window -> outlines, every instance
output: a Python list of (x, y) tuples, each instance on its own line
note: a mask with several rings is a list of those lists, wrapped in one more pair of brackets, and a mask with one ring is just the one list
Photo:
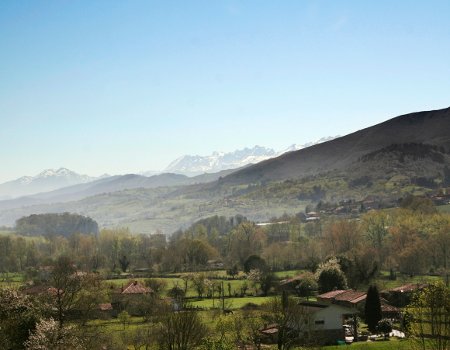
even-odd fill
[(315, 323), (317, 325), (324, 325), (325, 321), (324, 323), (324, 320), (316, 320)]

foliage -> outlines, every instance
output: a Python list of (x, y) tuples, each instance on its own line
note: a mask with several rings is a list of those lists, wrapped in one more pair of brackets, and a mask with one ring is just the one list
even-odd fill
[(180, 312), (174, 312), (168, 313), (160, 318), (158, 343), (161, 350), (188, 350), (193, 349), (201, 344), (208, 330), (201, 320), (197, 312), (191, 311), (182, 311)]
[(175, 300), (179, 303), (183, 303), (185, 296), (185, 291), (177, 285), (176, 285), (172, 287), (172, 288), (168, 290), (167, 295)]
[(82, 280), (84, 275), (77, 274), (76, 268), (68, 257), (60, 256), (53, 267), (50, 280), (54, 295), (50, 299), (53, 301), (56, 313), (56, 317), (60, 327), (62, 328), (70, 312), (76, 308), (77, 302), (77, 295), (83, 288)]
[(332, 290), (339, 289), (347, 289), (347, 281), (345, 275), (342, 271), (339, 264), (338, 260), (336, 258), (332, 258), (327, 261), (319, 265), (319, 266), (316, 272), (316, 276), (318, 283), (319, 288), (319, 292), (324, 293)]
[(67, 236), (75, 233), (94, 234), (98, 234), (98, 224), (91, 218), (76, 214), (66, 213), (61, 214), (35, 214), (25, 217), (23, 217), (17, 220), (15, 230), (19, 233), (33, 235), (60, 235)]
[(385, 336), (391, 332), (393, 328), (392, 322), (390, 319), (384, 318), (379, 321), (378, 322), (376, 328), (377, 331), (383, 333)]
[(77, 335), (75, 327), (69, 326), (60, 327), (58, 322), (51, 318), (49, 319), (41, 319), (37, 324), (35, 330), (30, 334), (29, 339), (25, 342), (26, 350), (84, 350), (89, 348), (84, 343), (82, 338)]
[(123, 328), (124, 330), (129, 323), (130, 321), (130, 316), (127, 311), (124, 310), (120, 312), (117, 317), (118, 317), (118, 319), (123, 326)]
[(257, 255), (251, 255), (245, 260), (243, 268), (244, 268), (244, 272), (248, 273), (252, 270), (258, 270), (264, 273), (267, 269), (267, 265), (264, 259)]
[(2, 290), (0, 287), (0, 341), (2, 348), (9, 350), (22, 349), (24, 348), (23, 344), (27, 340), (30, 331), (34, 330), (41, 314), (41, 310), (37, 306), (30, 297), (24, 295), (15, 290), (6, 288)]
[(122, 272), (126, 272), (126, 269), (127, 271), (129, 264), (130, 266), (130, 261), (128, 259), (126, 255), (124, 255), (118, 259), (119, 263), (122, 270)]
[(295, 344), (304, 343), (309, 343), (310, 339), (306, 338), (310, 330), (311, 320), (311, 315), (304, 306), (300, 305), (294, 298), (285, 296), (286, 297), (275, 297), (268, 303), (264, 305), (265, 312), (262, 316), (267, 322), (269, 324), (276, 324), (278, 328), (278, 333), (277, 348), (280, 350), (288, 350), (293, 348)]
[(297, 291), (298, 296), (303, 297), (307, 297), (313, 296), (314, 292), (318, 290), (318, 284), (314, 275), (310, 272), (306, 272), (302, 274), (302, 277), (298, 283), (295, 287), (296, 293)]
[(410, 316), (409, 327), (411, 333), (417, 341), (416, 343), (420, 349), (424, 349), (442, 350), (447, 349), (450, 345), (450, 288), (441, 282), (437, 282), (431, 284), (420, 292), (416, 294), (412, 302), (407, 309)]
[(161, 295), (167, 286), (167, 282), (163, 279), (151, 278), (145, 280), (145, 284), (146, 286), (151, 288), (153, 292), (157, 295)]
[(369, 287), (367, 294), (364, 311), (365, 321), (367, 324), (368, 328), (372, 333), (376, 332), (378, 323), (382, 319), (381, 308), (381, 304), (378, 289), (375, 285)]

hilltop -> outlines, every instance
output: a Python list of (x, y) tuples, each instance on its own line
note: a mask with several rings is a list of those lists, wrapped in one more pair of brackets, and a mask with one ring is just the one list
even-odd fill
[[(213, 215), (231, 216), (239, 213), (253, 220), (266, 220), (274, 216), (302, 211), (310, 204), (315, 205), (320, 201), (336, 203), (343, 200), (360, 200), (372, 196), (391, 203), (409, 194), (425, 194), (445, 186), (450, 186), (450, 108), (439, 110), (414, 113), (400, 116), (379, 124), (336, 139), (293, 152), (229, 173), (210, 175), (208, 179), (187, 181), (180, 175), (171, 175), (173, 182), (159, 182), (154, 179), (154, 186), (123, 187), (121, 191), (98, 192), (94, 195), (85, 198), (64, 203), (47, 203), (0, 211), (0, 225), (13, 225), (16, 218), (33, 213), (60, 212), (67, 211), (89, 216), (98, 222), (100, 226), (127, 226), (135, 232), (153, 232), (160, 230), (165, 233), (170, 233), (181, 227), (186, 227), (196, 220)], [(139, 178), (130, 177), (139, 184)]]

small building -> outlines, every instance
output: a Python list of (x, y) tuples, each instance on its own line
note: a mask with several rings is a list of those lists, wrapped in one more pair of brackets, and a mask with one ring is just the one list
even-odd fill
[[(303, 320), (303, 324), (292, 325), (292, 329), (297, 328), (302, 334), (299, 336), (301, 344), (301, 338), (306, 342), (312, 339), (320, 345), (327, 344), (335, 344), (339, 340), (345, 340), (345, 331), (343, 326), (346, 319), (352, 317), (357, 313), (357, 311), (340, 305), (316, 302), (303, 301), (299, 303), (303, 308), (304, 316)], [(278, 335), (278, 325), (272, 324), (260, 330), (265, 341), (269, 343), (276, 343)]]
[(335, 290), (322, 294), (317, 297), (317, 300), (323, 302), (327, 303), (331, 303), (341, 305), (346, 307), (355, 308), (365, 302), (366, 297), (366, 293), (364, 292), (352, 290)]
[[(336, 304), (358, 310), (361, 313), (363, 313), (365, 305), (367, 294), (366, 292), (351, 290), (337, 290), (322, 294), (317, 296), (317, 300), (322, 302)], [(383, 318), (398, 319), (400, 316), (400, 311), (397, 307), (390, 305), (388, 301), (384, 298), (380, 298), (381, 308)]]
[(97, 318), (102, 319), (110, 319), (113, 314), (114, 311), (111, 303), (100, 303), (102, 304), (98, 304), (96, 315)]
[(137, 316), (141, 316), (143, 313), (142, 304), (145, 300), (145, 298), (153, 294), (153, 290), (149, 287), (147, 287), (140, 282), (136, 280), (130, 281), (124, 286), (115, 290), (112, 294), (112, 303), (111, 303), (115, 313), (125, 310), (131, 315)]
[(422, 283), (409, 283), (411, 284), (406, 284), (398, 287), (387, 290), (381, 292), (381, 295), (386, 299), (393, 305), (399, 307), (403, 307), (409, 304), (414, 293), (420, 291), (428, 286), (428, 284)]

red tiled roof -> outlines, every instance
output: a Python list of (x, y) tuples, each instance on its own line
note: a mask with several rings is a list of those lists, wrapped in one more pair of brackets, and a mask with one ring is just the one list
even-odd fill
[(328, 292), (317, 296), (317, 298), (324, 299), (333, 299), (337, 296), (347, 291), (343, 290), (335, 290), (333, 291)]
[(111, 303), (102, 303), (104, 304), (99, 304), (98, 306), (99, 310), (104, 311), (108, 311), (113, 309), (113, 308)]
[(381, 305), (381, 311), (384, 312), (395, 312), (399, 313), (400, 311), (401, 310), (393, 306), (382, 302)]
[(134, 282), (130, 282), (127, 286), (122, 288), (120, 292), (122, 294), (147, 294), (152, 292), (152, 288), (146, 287), (137, 281), (132, 281)]
[(335, 300), (340, 301), (345, 301), (353, 303), (357, 303), (363, 300), (365, 300), (366, 296), (365, 292), (350, 290), (348, 290), (343, 293), (340, 294), (335, 297)]
[(320, 295), (319, 294), (317, 298), (320, 300), (328, 300), (333, 302), (336, 301), (351, 302), (349, 303), (355, 304), (365, 300), (366, 296), (366, 293), (361, 291), (347, 290), (334, 290), (336, 291), (331, 291)]

